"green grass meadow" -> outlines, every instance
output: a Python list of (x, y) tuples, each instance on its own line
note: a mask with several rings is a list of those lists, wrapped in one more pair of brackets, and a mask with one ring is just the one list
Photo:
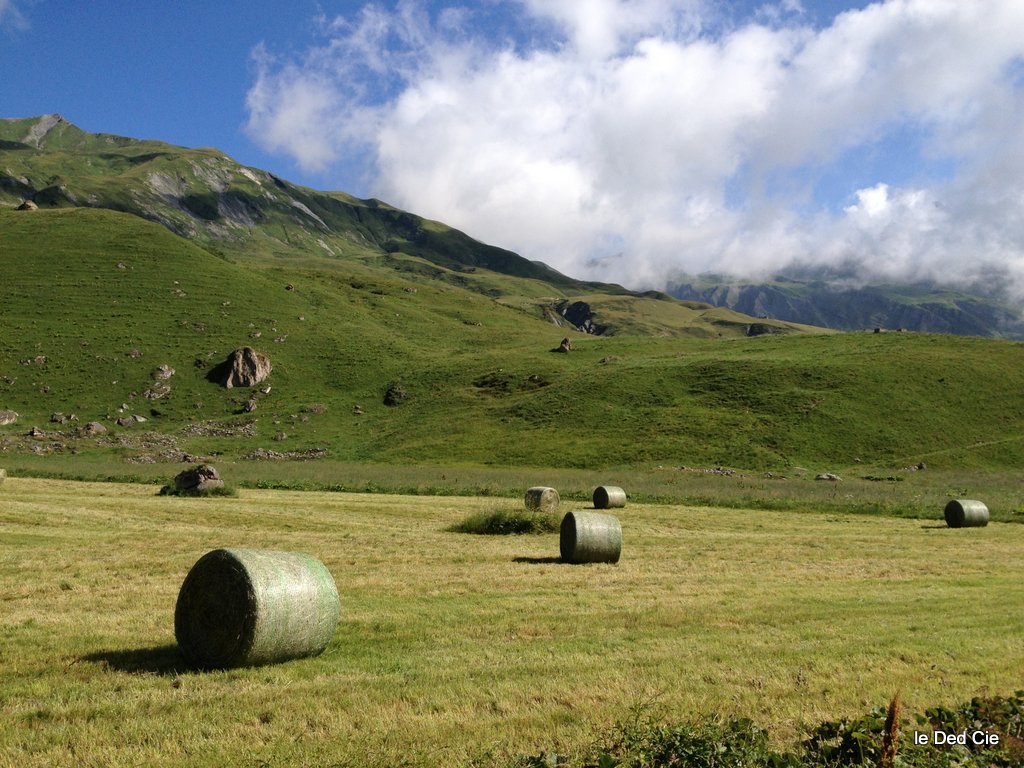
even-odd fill
[[(445, 530), (472, 514), (516, 509), (522, 501), (502, 498), (357, 494), (241, 489), (236, 497), (193, 499), (156, 496), (156, 485), (86, 483), (10, 476), (0, 488), (0, 766), (336, 765), (341, 766), (500, 766), (541, 751), (583, 756), (610, 727), (642, 712), (675, 721), (712, 715), (749, 717), (768, 729), (775, 744), (791, 745), (821, 720), (862, 714), (900, 692), (910, 712), (1021, 688), (1024, 665), (1024, 525), (995, 521), (985, 528), (952, 530), (937, 519), (636, 503), (618, 511), (625, 536), (619, 565), (568, 566), (557, 562), (558, 535), (475, 536)], [(173, 606), (184, 575), (201, 554), (223, 545), (305, 551), (327, 564), (341, 593), (343, 616), (324, 655), (271, 666), (202, 673), (189, 670), (177, 653), (173, 633)], [(587, 508), (586, 502), (568, 501), (561, 511)]]

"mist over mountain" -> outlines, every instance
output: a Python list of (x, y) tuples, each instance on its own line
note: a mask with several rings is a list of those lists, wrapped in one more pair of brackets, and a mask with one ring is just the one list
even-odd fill
[(815, 270), (776, 275), (769, 279), (746, 279), (720, 275), (678, 276), (668, 281), (667, 292), (678, 299), (705, 302), (761, 318), (771, 318), (847, 331), (868, 330), (901, 330), (1024, 340), (1024, 313), (1019, 305), (1007, 300), (1003, 285), (998, 282), (986, 287), (976, 283), (968, 289), (956, 290), (930, 282), (903, 283), (873, 283), (866, 281), (852, 269), (844, 272)]

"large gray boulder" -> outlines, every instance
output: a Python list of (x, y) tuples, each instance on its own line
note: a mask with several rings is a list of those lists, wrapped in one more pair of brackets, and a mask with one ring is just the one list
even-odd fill
[(174, 488), (181, 493), (200, 495), (224, 486), (224, 483), (216, 469), (210, 465), (203, 464), (179, 473), (174, 479)]
[(221, 384), (226, 388), (243, 387), (253, 387), (265, 380), (272, 371), (272, 366), (266, 355), (246, 346), (233, 351), (223, 365)]
[(0, 426), (4, 426), (16, 423), (19, 416), (19, 414), (12, 410), (0, 410)]

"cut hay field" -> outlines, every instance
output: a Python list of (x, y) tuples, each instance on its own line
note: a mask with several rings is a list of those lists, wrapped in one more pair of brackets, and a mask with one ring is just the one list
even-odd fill
[[(675, 722), (717, 713), (753, 718), (784, 746), (824, 719), (861, 715), (901, 691), (909, 712), (1021, 688), (1024, 665), (1024, 525), (995, 521), (985, 528), (953, 530), (931, 521), (823, 513), (632, 504), (619, 512), (625, 538), (619, 565), (570, 566), (557, 563), (558, 536), (484, 537), (444, 531), (470, 513), (518, 506), (509, 499), (240, 490), (237, 497), (190, 499), (157, 496), (152, 485), (82, 483), (13, 477), (0, 486), (0, 766), (270, 765), (419, 766), (508, 765), (513, 756), (549, 750), (568, 755), (585, 753), (614, 724), (644, 711)], [(173, 643), (173, 605), (184, 575), (201, 554), (223, 545), (304, 551), (324, 561), (335, 577), (342, 600), (342, 621), (323, 656), (260, 668), (201, 673), (187, 670)]]

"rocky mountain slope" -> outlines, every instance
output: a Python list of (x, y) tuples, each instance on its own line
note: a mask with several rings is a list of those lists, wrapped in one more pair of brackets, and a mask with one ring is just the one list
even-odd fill
[(841, 282), (821, 279), (789, 279), (781, 276), (770, 282), (748, 282), (720, 280), (713, 277), (678, 280), (667, 289), (676, 298), (709, 303), (758, 317), (765, 317), (849, 331), (877, 328), (1013, 339), (1024, 339), (1024, 309), (995, 296), (939, 288), (932, 285), (867, 285), (851, 287)]
[[(497, 301), (570, 329), (584, 327), (588, 333), (647, 332), (712, 336), (746, 334), (752, 319), (695, 302), (675, 302), (665, 295), (636, 294), (619, 286), (577, 280), (512, 252), (480, 242), (459, 231), (373, 199), (361, 200), (340, 192), (326, 193), (295, 185), (261, 169), (245, 167), (215, 149), (188, 149), (161, 142), (85, 132), (58, 114), (33, 118), (0, 120), (0, 207), (17, 207), (27, 200), (42, 209), (86, 207), (121, 211), (159, 224), (173, 233), (222, 257), (262, 268), (301, 263), (331, 272), (350, 271), (356, 264), (380, 273), (401, 273), (486, 295)], [(570, 322), (561, 309), (586, 294), (587, 320)], [(783, 321), (771, 325), (778, 333), (803, 330)], [(660, 318), (656, 323), (636, 318), (647, 315)], [(660, 306), (648, 313), (645, 308), (656, 301)]]

